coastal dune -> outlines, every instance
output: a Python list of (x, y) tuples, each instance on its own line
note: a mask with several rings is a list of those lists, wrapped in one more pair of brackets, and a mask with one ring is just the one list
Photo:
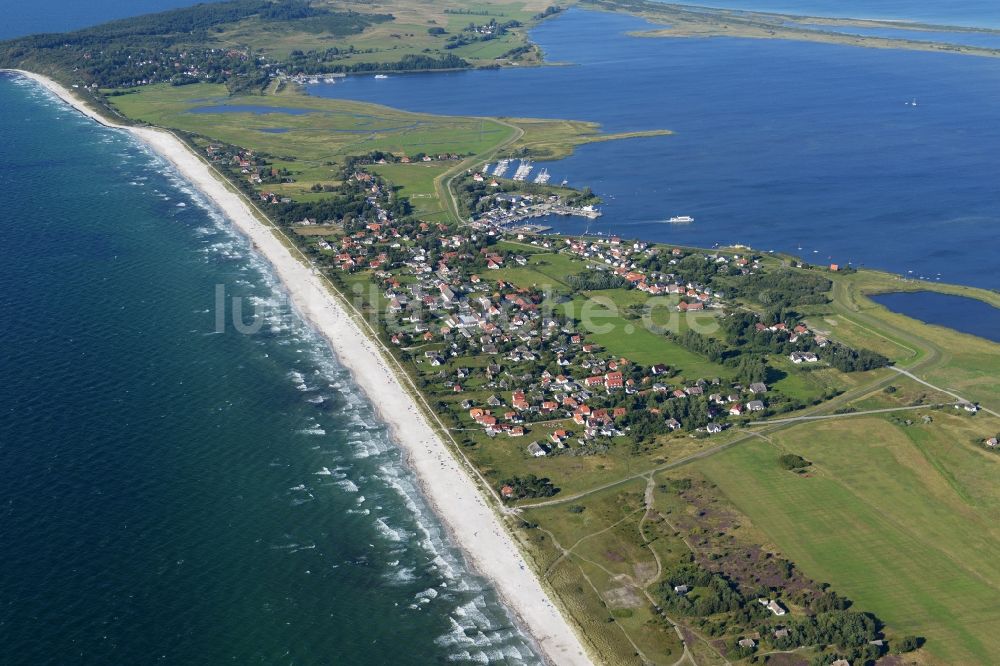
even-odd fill
[(176, 170), (209, 198), (272, 266), (298, 311), (326, 338), (341, 364), (347, 368), (388, 425), (406, 460), (419, 479), (424, 494), (465, 555), (470, 566), (489, 580), (550, 663), (571, 666), (593, 663), (574, 630), (553, 603), (529, 567), (498, 514), (498, 503), (484, 495), (486, 489), (473, 478), (474, 472), (455, 457), (408, 393), (386, 355), (330, 290), (323, 278), (271, 228), (258, 218), (246, 199), (229, 188), (211, 167), (170, 132), (156, 128), (119, 126), (106, 120), (66, 88), (42, 75), (15, 69), (18, 74), (31, 79), (85, 115), (106, 126), (127, 131), (173, 165)]

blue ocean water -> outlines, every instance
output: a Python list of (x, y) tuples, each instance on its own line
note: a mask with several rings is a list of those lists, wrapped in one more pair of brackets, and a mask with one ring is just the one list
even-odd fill
[[(0, 77), (0, 184), (6, 196), (0, 223), (0, 301), (5, 333), (0, 368), (0, 524), (4, 528), (0, 548), (0, 664), (343, 664), (538, 663), (536, 655), (485, 582), (470, 573), (423, 500), (384, 426), (322, 340), (291, 311), (269, 269), (219, 215), (163, 163), (122, 133), (98, 127), (25, 80)], [(216, 286), (245, 301), (265, 322), (260, 333), (244, 336), (231, 325), (216, 333)]]
[[(565, 217), (547, 221), (560, 231), (612, 233), (658, 241), (707, 246), (717, 243), (738, 243), (799, 254), (810, 261), (873, 266), (918, 277), (1000, 288), (1000, 272), (983, 269), (982, 258), (1000, 250), (1000, 180), (995, 176), (1000, 134), (995, 112), (1000, 104), (1000, 70), (993, 59), (946, 54), (860, 48), (773, 40), (635, 38), (625, 33), (650, 26), (636, 18), (573, 9), (532, 32), (550, 60), (571, 66), (401, 75), (378, 81), (367, 75), (309, 87), (312, 94), (369, 101), (418, 111), (493, 116), (568, 118), (600, 122), (607, 131), (668, 128), (676, 135), (585, 145), (567, 160), (545, 164), (555, 182), (591, 187), (605, 199), (604, 216), (593, 223)], [(694, 225), (663, 224), (672, 215), (693, 215)]]

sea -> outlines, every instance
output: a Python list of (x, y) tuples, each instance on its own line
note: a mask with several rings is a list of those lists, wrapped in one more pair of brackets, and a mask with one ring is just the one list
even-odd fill
[(0, 591), (0, 664), (537, 664), (541, 659), (486, 582), (471, 572), (423, 498), (388, 431), (323, 340), (297, 317), (269, 268), (216, 210), (163, 162), (122, 132), (99, 127), (25, 79), (0, 76), (0, 180), (5, 205), (0, 220), (0, 303), (5, 333), (0, 365)]

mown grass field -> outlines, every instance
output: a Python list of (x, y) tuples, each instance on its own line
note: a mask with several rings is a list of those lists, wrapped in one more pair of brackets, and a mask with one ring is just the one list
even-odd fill
[[(528, 264), (522, 266), (510, 261), (500, 270), (492, 271), (483, 277), (495, 280), (504, 280), (522, 288), (538, 289), (546, 292), (569, 294), (572, 290), (565, 280), (568, 276), (583, 273), (586, 269), (585, 263), (576, 258), (565, 254), (523, 252)], [(514, 246), (513, 251), (521, 252), (522, 248)]]
[(407, 164), (395, 164), (375, 165), (371, 170), (380, 175), (398, 189), (399, 196), (407, 197), (413, 207), (414, 214), (426, 221), (445, 221), (446, 212), (437, 196), (434, 180), (455, 164), (435, 161), (429, 163), (419, 162)]
[[(970, 441), (1000, 429), (1000, 421), (986, 416), (967, 417), (946, 411), (928, 411), (934, 422), (901, 427), (884, 418), (861, 417), (801, 425), (772, 436), (772, 442), (752, 441), (696, 463), (696, 467), (719, 486), (720, 490), (810, 576), (833, 583), (835, 589), (887, 622), (893, 631), (927, 636), (927, 651), (943, 663), (991, 663), (1000, 651), (1000, 635), (995, 630), (996, 599), (1000, 598), (1000, 561), (995, 556), (1000, 543), (1000, 491), (995, 483), (1000, 467), (1000, 457), (977, 448)], [(802, 477), (781, 469), (776, 460), (784, 452), (797, 453), (814, 463)]]
[(627, 317), (616, 295), (623, 290), (606, 290), (577, 296), (572, 302), (579, 319), (583, 322), (582, 329), (587, 332), (587, 339), (601, 345), (613, 354), (647, 366), (660, 363), (666, 364), (680, 371), (681, 379), (692, 382), (698, 379), (727, 378), (732, 377), (732, 370), (686, 349), (644, 326), (642, 321)]

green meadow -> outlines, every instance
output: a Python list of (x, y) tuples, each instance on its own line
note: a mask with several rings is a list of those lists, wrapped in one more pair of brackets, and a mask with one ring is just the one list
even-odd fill
[(371, 170), (380, 175), (395, 187), (399, 195), (408, 197), (416, 215), (426, 221), (438, 221), (445, 222), (447, 214), (438, 197), (435, 187), (435, 180), (447, 172), (449, 168), (454, 166), (453, 162), (418, 162), (407, 164), (399, 163), (380, 165), (375, 165)]
[[(372, 104), (320, 98), (291, 93), (278, 95), (229, 97), (223, 85), (197, 84), (178, 87), (166, 85), (151, 86), (110, 98), (120, 111), (129, 117), (156, 125), (200, 135), (281, 158), (292, 157), (301, 162), (322, 163), (375, 150), (404, 154), (426, 153), (436, 155), (442, 152), (464, 154), (483, 152), (508, 138), (514, 130), (510, 127), (489, 119), (438, 116), (410, 113)], [(195, 113), (194, 109), (210, 106), (255, 107), (256, 112)]]
[[(833, 583), (834, 589), (887, 622), (893, 632), (926, 635), (930, 653), (945, 663), (990, 663), (1000, 651), (1000, 636), (992, 627), (1000, 590), (1000, 561), (994, 556), (1000, 544), (1000, 493), (995, 483), (1000, 458), (973, 445), (971, 440), (1000, 428), (1000, 422), (929, 410), (933, 422), (901, 427), (884, 418), (862, 417), (800, 425), (762, 441), (758, 439), (695, 463), (710, 480), (809, 576)], [(778, 455), (790, 451), (814, 463), (803, 476), (788, 472), (777, 464)]]

